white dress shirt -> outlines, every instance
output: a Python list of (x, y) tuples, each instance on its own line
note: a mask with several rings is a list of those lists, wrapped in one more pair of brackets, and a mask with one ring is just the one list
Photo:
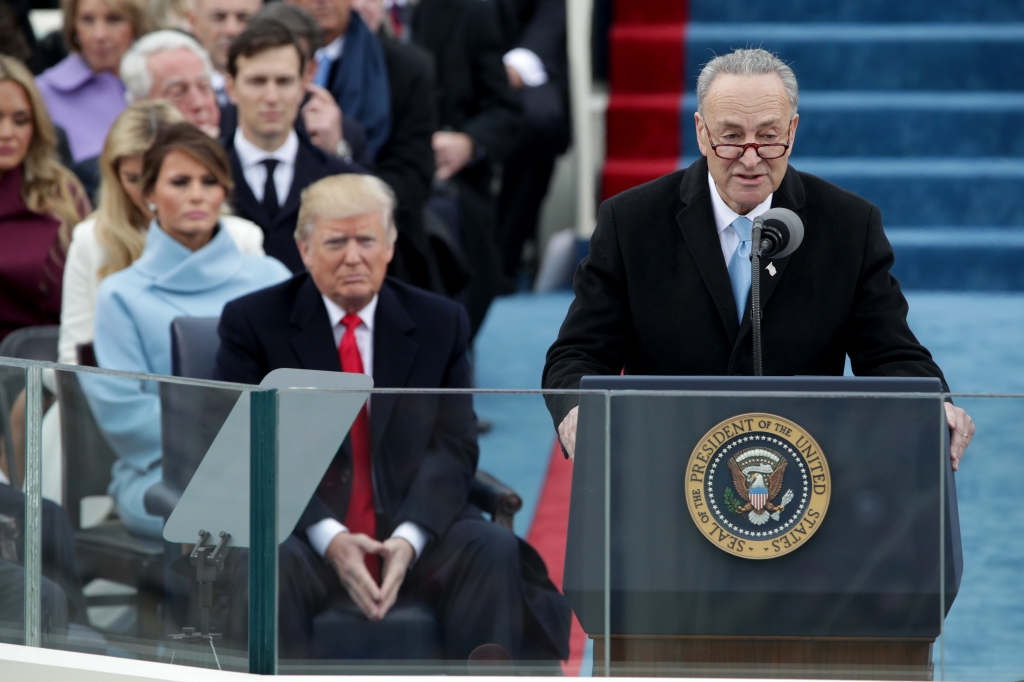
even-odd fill
[(537, 54), (527, 48), (519, 47), (511, 50), (503, 56), (503, 63), (514, 68), (519, 74), (525, 86), (534, 87), (547, 83), (548, 75), (542, 61)]
[[(716, 225), (725, 262), (727, 267), (739, 243), (739, 235), (731, 225), (740, 215), (731, 209), (720, 196), (716, 184), (709, 171), (708, 179), (712, 204)], [(750, 211), (744, 216), (752, 220), (766, 212), (771, 206), (773, 194), (769, 194), (766, 200)]]
[(325, 46), (318, 49), (314, 54), (314, 61), (318, 64), (318, 69), (322, 61), (326, 59), (328, 64), (332, 64), (342, 57), (344, 46), (344, 35), (336, 38)]
[(274, 159), (278, 161), (274, 171), (274, 181), (279, 206), (283, 207), (288, 196), (294, 176), (295, 164), (299, 143), (296, 132), (291, 130), (285, 142), (276, 150), (269, 152), (260, 148), (244, 137), (240, 125), (236, 130), (234, 138), (234, 148), (238, 156), (245, 180), (257, 201), (262, 203), (267, 169), (261, 162), (268, 159)]
[[(373, 377), (373, 329), (378, 297), (376, 294), (369, 304), (357, 313), (362, 322), (355, 330), (356, 343), (362, 362), (365, 374)], [(332, 518), (327, 518), (309, 527), (306, 532), (310, 543), (317, 553), (323, 556), (331, 542), (337, 534), (349, 531), (342, 523)], [(417, 523), (407, 521), (399, 524), (390, 537), (406, 539), (414, 550), (414, 561), (419, 557), (427, 542), (427, 534)], [(335, 345), (339, 346), (346, 330), (341, 321), (347, 313), (326, 296), (322, 296), (332, 328)], [(367, 407), (368, 414), (370, 407), (368, 400)]]
[(210, 73), (210, 85), (215, 95), (216, 100), (219, 106), (223, 107), (229, 104), (230, 100), (226, 91), (226, 80), (223, 74), (214, 69)]

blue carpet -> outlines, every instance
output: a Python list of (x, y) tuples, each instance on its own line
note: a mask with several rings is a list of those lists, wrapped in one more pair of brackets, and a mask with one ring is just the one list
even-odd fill
[[(1024, 678), (1024, 591), (1020, 587), (1024, 561), (1024, 513), (1015, 490), (1005, 482), (1015, 473), (1024, 432), (1024, 400), (958, 399), (978, 423), (978, 432), (957, 479), (965, 568), (961, 590), (946, 620), (946, 679), (1014, 680)], [(943, 369), (952, 389), (958, 392), (1024, 392), (1024, 294), (991, 294), (948, 292), (910, 292), (910, 325)], [(546, 350), (554, 339), (573, 295), (567, 292), (536, 296), (527, 294), (497, 299), (476, 342), (476, 378), (480, 388), (538, 389)], [(495, 425), (492, 431), (481, 438), (481, 465), (515, 488), (524, 497), (524, 508), (515, 521), (518, 534), (527, 533), (546, 469), (555, 430), (539, 396), (517, 395), (487, 395), (476, 399), (478, 414)], [(934, 649), (937, 668), (941, 662), (939, 645)]]

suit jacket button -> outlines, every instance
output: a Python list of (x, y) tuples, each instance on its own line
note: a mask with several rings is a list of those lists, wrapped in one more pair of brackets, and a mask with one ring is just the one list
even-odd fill
[(347, 469), (342, 472), (341, 478), (341, 482), (346, 485), (350, 482), (352, 475), (351, 469)]

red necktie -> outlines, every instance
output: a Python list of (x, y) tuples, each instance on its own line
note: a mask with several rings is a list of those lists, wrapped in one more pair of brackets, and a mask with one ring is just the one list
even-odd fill
[[(376, 522), (373, 497), (371, 462), (370, 432), (366, 404), (361, 409), (350, 431), (353, 476), (351, 494), (344, 524), (352, 533), (363, 533), (376, 540)], [(339, 347), (339, 355), (343, 372), (364, 373), (364, 368), (356, 341), (355, 331), (362, 321), (357, 315), (348, 314), (341, 320), (346, 329)], [(377, 555), (367, 554), (365, 558), (367, 567), (375, 580), (379, 583), (380, 577), (380, 563)]]

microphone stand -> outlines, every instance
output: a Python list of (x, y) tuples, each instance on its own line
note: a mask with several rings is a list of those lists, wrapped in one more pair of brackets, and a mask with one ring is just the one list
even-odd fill
[(754, 376), (763, 376), (761, 329), (760, 262), (763, 250), (771, 245), (762, 243), (762, 232), (764, 225), (763, 217), (754, 218), (751, 234), (752, 238), (750, 259), (751, 263), (751, 318), (753, 341)]

